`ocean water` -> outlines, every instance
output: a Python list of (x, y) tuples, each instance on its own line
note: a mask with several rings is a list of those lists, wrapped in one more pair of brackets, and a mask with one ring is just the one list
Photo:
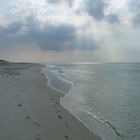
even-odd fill
[(55, 89), (60, 91), (66, 95), (61, 98), (61, 104), (88, 127), (92, 131), (98, 135), (105, 140), (140, 140), (140, 63), (118, 63), (114, 64), (100, 63), (98, 64), (80, 64), (48, 65), (46, 70), (47, 76), (49, 80), (49, 85)]

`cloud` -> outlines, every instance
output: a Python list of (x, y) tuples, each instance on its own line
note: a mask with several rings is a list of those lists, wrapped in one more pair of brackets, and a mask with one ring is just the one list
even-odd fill
[[(99, 39), (97, 39), (94, 35), (90, 36), (90, 31), (86, 29), (79, 29), (74, 26), (70, 24), (62, 24), (56, 25), (51, 23), (47, 23), (42, 27), (38, 26), (38, 24), (33, 18), (27, 18), (28, 22), (26, 24), (22, 24), (19, 22), (13, 23), (6, 27), (0, 29), (0, 37), (1, 35), (0, 42), (0, 46), (6, 46), (7, 48), (12, 47), (10, 48), (17, 46), (21, 46), (21, 44), (36, 44), (44, 51), (55, 51), (74, 50), (91, 50), (98, 49), (100, 45)], [(76, 37), (79, 36), (79, 39)]]
[(106, 16), (106, 20), (110, 23), (112, 24), (117, 23), (121, 22), (120, 21), (118, 15), (114, 14), (109, 14), (111, 15)]
[(20, 22), (18, 23), (13, 23), (8, 26), (4, 28), (0, 28), (0, 37), (1, 35), (0, 42), (1, 42), (0, 45), (3, 46), (8, 46), (6, 47), (12, 46), (10, 47), (17, 45), (21, 43), (26, 43), (24, 42), (31, 43), (37, 43), (41, 48), (42, 49), (46, 51), (51, 50), (56, 50), (58, 51), (66, 49), (73, 49), (73, 43), (75, 38), (75, 34), (76, 30), (74, 26), (66, 24), (56, 25), (51, 24), (47, 24), (42, 28), (41, 28), (32, 20), (28, 20), (28, 24), (21, 24)]
[[(11, 0), (4, 1), (0, 0), (0, 51), (9, 50), (8, 56), (12, 52), (12, 57), (16, 57), (16, 53), (18, 54), (18, 58), (24, 57), (27, 53), (29, 58), (32, 52), (37, 55), (31, 55), (32, 58), (49, 55), (52, 60), (56, 56), (61, 57), (62, 53), (64, 57), (61, 59), (72, 56), (72, 52), (74, 53), (76, 50), (76, 54), (81, 56), (79, 57), (74, 56), (80, 60), (83, 56), (85, 51), (94, 52), (102, 51), (101, 55), (105, 52), (103, 48), (106, 48), (106, 51), (114, 55), (117, 51), (117, 47), (113, 50), (114, 46), (121, 46), (122, 49), (124, 46), (123, 42), (125, 41), (125, 50), (131, 42), (130, 37), (126, 36), (132, 34), (137, 39), (132, 41), (138, 43), (131, 45), (139, 48), (139, 39), (137, 38), (139, 35), (139, 30), (131, 26), (132, 23), (134, 27), (140, 27), (140, 2), (137, 0), (40, 0), (15, 0), (9, 1)], [(99, 57), (91, 52), (90, 58), (95, 56)], [(80, 55), (78, 52), (82, 52), (82, 55)], [(117, 45), (116, 42), (121, 42)], [(103, 55), (105, 59), (106, 55)], [(55, 55), (58, 53), (60, 55)], [(117, 36), (121, 36), (120, 38)], [(88, 58), (88, 52), (87, 55)]]
[(9, 48), (13, 47), (17, 44), (20, 43), (20, 39), (19, 41), (17, 37), (19, 31), (21, 30), (23, 26), (22, 25), (21, 23), (15, 22), (13, 23), (11, 23), (5, 27), (5, 26), (3, 27), (2, 25), (0, 28), (0, 49), (3, 48)]
[(58, 50), (58, 51), (66, 49), (72, 49), (73, 47), (72, 42), (74, 41), (75, 33), (75, 28), (73, 26), (69, 25), (57, 25), (59, 26), (53, 25), (48, 25), (42, 29), (40, 29), (33, 27), (29, 28), (27, 33), (22, 36), (21, 37), (24, 43), (25, 42), (34, 42), (38, 43), (38, 44), (42, 49), (46, 51), (49, 50)]
[(85, 4), (85, 8), (89, 15), (93, 17), (93, 18), (99, 22), (104, 22), (104, 21), (109, 23), (112, 24), (119, 23), (120, 19), (119, 21), (119, 17), (120, 15), (115, 11), (116, 12), (108, 10), (112, 5), (111, 0), (110, 1), (102, 0), (88, 0), (84, 2)]
[(2, 36), (3, 34), (7, 35), (6, 34), (10, 35), (8, 34), (14, 34), (18, 32), (22, 27), (22, 24), (20, 23), (15, 22), (10, 24), (6, 27), (0, 27), (0, 35)]
[(67, 4), (71, 7), (73, 3), (74, 0), (48, 0), (45, 2), (53, 4), (57, 4), (64, 3), (64, 2), (69, 3)]
[(132, 23), (134, 27), (140, 27), (140, 1), (136, 0), (128, 0), (128, 5), (129, 9), (133, 15), (132, 19)]
[[(79, 49), (83, 50), (88, 49), (97, 49), (99, 45), (99, 42), (94, 38), (90, 38), (89, 36), (90, 34), (84, 37), (80, 37), (80, 39), (83, 43), (79, 46), (76, 39), (78, 34), (77, 32), (80, 31), (82, 35), (86, 31), (81, 29), (85, 26), (87, 26), (86, 24), (90, 19), (87, 18), (89, 17), (84, 15), (76, 16), (73, 12), (67, 13), (70, 14), (70, 18), (65, 15), (66, 16), (61, 18), (64, 20), (58, 19), (59, 15), (57, 16), (52, 16), (52, 12), (49, 16), (48, 12), (47, 18), (42, 14), (34, 13), (32, 8), (30, 14), (25, 14), (24, 16), (24, 11), (26, 6), (25, 2), (23, 7), (23, 9), (18, 6), (20, 5), (16, 3), (17, 8), (14, 16), (13, 21), (9, 22), (9, 24), (5, 27), (0, 27), (0, 37), (1, 35), (0, 42), (0, 48), (4, 46), (7, 48), (11, 48), (25, 43), (30, 44), (30, 43), (37, 44), (44, 51), (48, 51), (52, 50), (55, 51), (72, 50)], [(22, 16), (18, 19), (19, 11), (22, 11)], [(23, 20), (21, 20), (21, 17), (23, 17)], [(44, 18), (39, 18), (42, 16)], [(40, 10), (38, 11), (42, 11), (44, 10)], [(45, 4), (43, 7), (46, 6)], [(86, 43), (89, 42), (88, 44)]]
[(140, 1), (136, 0), (128, 0), (128, 5), (131, 10), (136, 13), (136, 12), (140, 12)]
[(104, 9), (106, 5), (105, 1), (103, 0), (89, 0), (85, 1), (87, 13), (88, 11), (89, 15), (93, 16), (96, 20), (100, 20), (104, 18), (105, 14), (104, 16)]
[(132, 22), (135, 28), (136, 27), (140, 27), (140, 13), (137, 14), (133, 17)]

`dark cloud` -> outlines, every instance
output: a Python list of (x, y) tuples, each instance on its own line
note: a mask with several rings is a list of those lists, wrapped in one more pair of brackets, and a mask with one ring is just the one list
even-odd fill
[(109, 15), (105, 17), (108, 22), (112, 24), (119, 23), (120, 21), (118, 15), (114, 14), (110, 14), (112, 15)]
[(19, 40), (15, 37), (18, 32), (19, 32), (22, 27), (22, 24), (21, 24), (17, 22), (13, 23), (12, 23), (6, 27), (0, 27), (0, 48), (6, 48), (11, 47), (15, 45), (16, 45), (16, 44), (18, 41)]
[(132, 22), (135, 28), (136, 27), (140, 27), (140, 13), (137, 14), (133, 17)]
[(23, 42), (34, 42), (38, 43), (42, 50), (46, 51), (51, 50), (57, 51), (70, 50), (78, 49), (81, 50), (93, 50), (98, 48), (99, 46), (99, 42), (93, 38), (81, 38), (81, 43), (77, 44), (76, 35), (76, 29), (74, 26), (65, 24), (57, 25), (58, 26), (54, 25), (51, 24), (46, 26), (42, 29), (41, 30), (35, 27), (31, 26), (31, 27), (28, 32), (28, 33), (20, 37)]
[(6, 47), (8, 48), (17, 46), (23, 44), (38, 44), (38, 45), (42, 50), (47, 51), (51, 50), (55, 51), (72, 50), (76, 49), (85, 50), (93, 50), (98, 48), (100, 43), (93, 38), (92, 39), (89, 37), (85, 38), (81, 38), (81, 42), (83, 43), (77, 44), (76, 35), (77, 28), (73, 25), (67, 24), (62, 24), (56, 25), (51, 23), (47, 23), (42, 27), (39, 26), (39, 24), (34, 16), (29, 16), (24, 23), (24, 24), (19, 23), (21, 22), (15, 22), (6, 27), (0, 28), (0, 47)]
[(86, 9), (89, 15), (93, 17), (98, 21), (104, 20), (107, 21), (111, 24), (119, 23), (119, 15), (111, 13), (109, 15), (105, 15), (104, 11), (106, 11), (104, 10), (108, 7), (109, 3), (105, 0), (87, 0), (86, 2), (85, 0)]
[(128, 0), (128, 4), (129, 8), (132, 12), (136, 12), (134, 13), (140, 12), (140, 1), (138, 0)]
[[(73, 43), (75, 38), (75, 34), (76, 30), (74, 26), (65, 24), (57, 25), (50, 24), (45, 26), (42, 28), (40, 28), (37, 22), (32, 17), (28, 17), (30, 18), (27, 18), (27, 22), (26, 24), (22, 24), (19, 22), (13, 23), (8, 26), (3, 28), (1, 26), (0, 31), (0, 47), (5, 46), (9, 47), (17, 44), (26, 43), (35, 43), (39, 45), (43, 50), (61, 50), (70, 49), (74, 49), (74, 47)], [(19, 33), (22, 28), (26, 28), (27, 31), (25, 33), (21, 34), (19, 34)]]
[(11, 23), (11, 24), (7, 26), (9, 27), (0, 27), (0, 36), (6, 35), (9, 34), (15, 34), (16, 33), (22, 28), (22, 24), (21, 24), (17, 22), (13, 23)]
[(69, 25), (61, 25), (57, 26), (51, 25), (47, 25), (47, 26), (42, 29), (44, 30), (42, 30), (35, 28), (31, 27), (28, 32), (28, 33), (20, 37), (24, 41), (30, 42), (34, 42), (38, 43), (40, 47), (44, 50), (57, 50), (73, 49), (72, 41), (73, 42), (75, 38), (75, 28), (73, 26)]
[(86, 1), (85, 2), (87, 11), (89, 14), (89, 15), (93, 16), (96, 20), (100, 20), (104, 18), (105, 14), (104, 16), (104, 9), (106, 5), (105, 1), (103, 0), (88, 0)]
[(129, 0), (128, 2), (128, 6), (130, 10), (133, 14), (132, 23), (134, 27), (140, 27), (140, 1), (138, 0)]

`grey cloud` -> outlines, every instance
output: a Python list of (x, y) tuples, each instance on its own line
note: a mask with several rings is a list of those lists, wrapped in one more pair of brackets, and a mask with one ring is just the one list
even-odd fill
[(87, 11), (88, 11), (89, 15), (93, 16), (96, 20), (100, 20), (104, 18), (105, 14), (104, 16), (104, 9), (106, 5), (105, 1), (103, 0), (88, 0), (85, 2)]
[(110, 13), (109, 15), (105, 15), (104, 10), (105, 12), (105, 10), (109, 5), (109, 3), (105, 0), (87, 0), (86, 2), (85, 0), (86, 9), (89, 15), (93, 17), (98, 21), (104, 20), (109, 22), (111, 24), (119, 23), (120, 22), (119, 19), (119, 15), (118, 15), (115, 13)]
[(77, 46), (77, 49), (82, 50), (95, 50), (100, 48), (100, 45), (99, 44), (101, 43), (101, 39), (100, 41), (98, 40), (93, 39), (95, 38), (88, 38), (84, 39), (86, 38), (81, 38), (81, 41), (76, 43), (79, 43), (75, 46)]
[(136, 0), (129, 0), (128, 3), (129, 10), (133, 13), (132, 23), (134, 27), (140, 27), (140, 1)]
[(128, 0), (128, 4), (129, 8), (132, 12), (136, 12), (134, 13), (140, 12), (140, 1), (138, 0)]
[(11, 47), (15, 45), (17, 45), (15, 44), (19, 41), (18, 40), (16, 37), (15, 39), (15, 35), (19, 32), (22, 27), (22, 24), (15, 22), (16, 23), (11, 23), (9, 26), (5, 27), (0, 27), (0, 48), (6, 48)]
[(57, 3), (61, 2), (61, 0), (47, 0), (48, 3)]
[(18, 32), (22, 27), (22, 24), (21, 24), (17, 22), (13, 23), (11, 23), (11, 24), (7, 26), (9, 27), (0, 27), (0, 36), (4, 35), (5, 34), (14, 34)]
[(132, 22), (135, 28), (136, 27), (140, 27), (140, 13), (139, 13), (133, 17)]
[(98, 48), (100, 43), (93, 38), (81, 38), (82, 43), (77, 44), (76, 35), (76, 30), (77, 30), (74, 26), (70, 25), (68, 25), (62, 24), (57, 26), (50, 24), (50, 25), (45, 26), (43, 30), (39, 30), (39, 29), (35, 27), (35, 28), (31, 26), (31, 29), (29, 29), (28, 33), (21, 37), (23, 41), (31, 42), (36, 41), (42, 49), (46, 51), (51, 50), (59, 51), (68, 50), (80, 49), (81, 50), (93, 50)]
[[(48, 3), (57, 4), (65, 1), (61, 0), (47, 0)], [(73, 0), (65, 0), (71, 8), (73, 1)]]
[[(32, 17), (28, 17), (30, 18), (27, 18), (27, 22), (25, 26), (25, 24), (17, 23), (18, 22), (10, 24), (9, 26), (4, 28), (2, 26), (0, 29), (0, 47), (6, 46), (7, 47), (11, 47), (17, 44), (26, 43), (36, 43), (44, 50), (61, 50), (70, 49), (74, 49), (74, 47), (73, 43), (75, 38), (75, 34), (76, 30), (74, 26), (70, 25), (56, 25), (58, 26), (51, 24), (47, 25), (42, 29), (40, 29), (37, 22)], [(23, 34), (18, 34), (18, 33), (23, 27), (27, 28), (27, 31)]]
[(112, 15), (109, 15), (105, 17), (108, 22), (112, 24), (117, 23), (121, 22), (120, 21), (118, 15), (114, 14), (110, 14)]
[(32, 27), (28, 32), (28, 33), (23, 36), (21, 36), (21, 39), (24, 41), (30, 42), (34, 42), (34, 41), (38, 43), (40, 47), (44, 50), (58, 50), (73, 49), (73, 47), (72, 43), (75, 37), (75, 28), (73, 26), (69, 25), (61, 25), (57, 26), (51, 25), (46, 26), (43, 30), (39, 30), (35, 28)]
[[(32, 44), (30, 43), (38, 44), (38, 45), (42, 50), (47, 51), (51, 50), (55, 51), (72, 50), (76, 49), (83, 50), (93, 50), (98, 48), (100, 43), (93, 38), (91, 40), (89, 36), (89, 38), (81, 38), (82, 43), (80, 44), (81, 45), (77, 44), (76, 35), (77, 28), (72, 25), (66, 24), (55, 25), (50, 23), (48, 23), (42, 28), (39, 27), (39, 23), (36, 21), (35, 17), (31, 16), (27, 18), (25, 23), (23, 24), (19, 22), (13, 23), (8, 26), (9, 27), (3, 28), (1, 26), (0, 31), (0, 48), (5, 47), (9, 48), (10, 47), (14, 47), (23, 44)], [(21, 32), (22, 30), (20, 29), (26, 29), (25, 33), (19, 34), (19, 30)]]

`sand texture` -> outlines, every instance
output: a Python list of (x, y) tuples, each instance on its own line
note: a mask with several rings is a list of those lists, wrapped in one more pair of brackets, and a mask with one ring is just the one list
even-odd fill
[(0, 65), (0, 139), (3, 140), (99, 140), (99, 137), (90, 132), (87, 128), (66, 110), (61, 106), (59, 102), (61, 94), (55, 91), (47, 86), (47, 80), (44, 74), (40, 72), (42, 65), (37, 64), (7, 63), (2, 62)]

